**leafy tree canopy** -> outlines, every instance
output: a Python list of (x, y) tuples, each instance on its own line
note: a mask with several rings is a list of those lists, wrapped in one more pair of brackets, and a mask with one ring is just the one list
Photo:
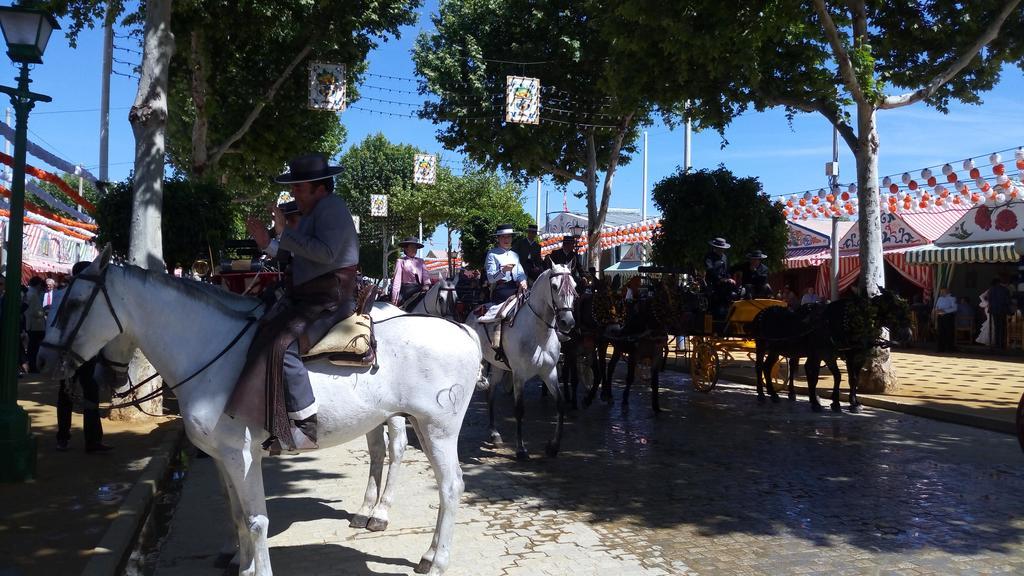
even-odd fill
[[(210, 253), (217, 254), (223, 245), (225, 240), (236, 236), (241, 228), (229, 195), (222, 187), (208, 183), (194, 183), (179, 177), (166, 179), (164, 186), (164, 205), (162, 221), (163, 256), (169, 270), (179, 267), (189, 268), (196, 259)], [(129, 247), (129, 236), (132, 201), (132, 178), (110, 185), (98, 201), (96, 219), (99, 226), (97, 244), (111, 243), (114, 253), (122, 257), (126, 257)]]
[[(445, 147), (465, 153), (472, 161), (490, 170), (501, 170), (521, 182), (530, 177), (549, 174), (561, 185), (577, 180), (585, 186), (592, 241), (603, 224), (612, 191), (612, 179), (619, 164), (627, 162), (634, 151), (638, 128), (649, 123), (651, 106), (638, 92), (618, 92), (615, 77), (621, 70), (607, 65), (613, 43), (606, 41), (599, 24), (613, 3), (601, 0), (538, 3), (528, 0), (454, 0), (443, 3), (434, 19), (435, 31), (420, 34), (413, 55), (423, 92), (435, 94), (438, 99), (426, 103), (420, 115), (441, 125), (437, 137)], [(506, 124), (504, 111), (506, 84), (508, 75), (537, 77), (542, 85), (540, 125)], [(604, 185), (599, 192), (599, 172), (604, 172)], [(595, 249), (589, 257), (598, 257)]]
[[(950, 0), (932, 0), (927, 2), (756, 0), (735, 5), (707, 0), (687, 0), (683, 6), (650, 0), (625, 0), (616, 4), (613, 17), (602, 20), (604, 32), (616, 45), (609, 64), (623, 70), (620, 88), (647, 95), (667, 111), (678, 112), (686, 108), (699, 126), (722, 131), (732, 119), (752, 106), (758, 110), (782, 105), (793, 111), (818, 111), (838, 126), (852, 148), (857, 142), (848, 108), (859, 96), (847, 83), (821, 16), (822, 8), (830, 15), (864, 99), (878, 109), (913, 103), (887, 93), (903, 90), (945, 112), (951, 99), (978, 104), (982, 93), (996, 85), (1004, 62), (1021, 62), (1024, 13), (1012, 8), (1000, 34), (989, 42), (985, 50), (970, 58), (977, 44), (1005, 9), (1018, 0), (982, 0), (967, 3)], [(966, 54), (970, 57), (961, 72), (932, 87), (931, 83)]]
[(662, 213), (662, 227), (654, 242), (654, 261), (660, 265), (679, 267), (695, 267), (700, 270), (710, 239), (723, 236), (732, 246), (729, 252), (733, 263), (740, 261), (745, 254), (754, 249), (761, 249), (769, 256), (765, 263), (771, 268), (779, 268), (785, 253), (787, 238), (787, 227), (781, 204), (772, 200), (763, 192), (759, 181), (752, 177), (738, 178), (722, 166), (717, 169), (686, 172), (679, 171), (657, 183), (653, 189), (653, 200)]

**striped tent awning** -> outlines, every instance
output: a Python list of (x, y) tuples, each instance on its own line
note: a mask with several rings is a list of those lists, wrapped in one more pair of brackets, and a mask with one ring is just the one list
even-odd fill
[(797, 268), (812, 267), (817, 266), (830, 258), (830, 249), (827, 247), (814, 246), (810, 247), (791, 248), (787, 250), (784, 266), (788, 269)]
[(910, 249), (905, 252), (908, 263), (917, 264), (962, 263), (1017, 263), (1020, 257), (1015, 251), (1013, 242), (995, 242), (991, 243), (956, 245), (941, 247), (932, 245)]

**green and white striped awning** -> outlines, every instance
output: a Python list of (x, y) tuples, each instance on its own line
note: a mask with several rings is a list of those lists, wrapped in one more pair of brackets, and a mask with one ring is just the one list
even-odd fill
[(994, 242), (991, 243), (956, 245), (941, 247), (930, 245), (908, 250), (904, 253), (908, 262), (914, 264), (965, 263), (1017, 263), (1020, 257), (1015, 251), (1013, 242)]

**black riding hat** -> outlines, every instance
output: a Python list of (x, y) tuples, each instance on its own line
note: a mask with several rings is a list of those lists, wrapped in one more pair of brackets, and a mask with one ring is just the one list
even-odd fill
[(421, 242), (419, 242), (417, 238), (413, 236), (408, 236), (398, 243), (399, 247), (404, 247), (407, 245), (415, 245), (418, 249), (424, 246)]
[(289, 170), (274, 178), (274, 182), (281, 184), (290, 184), (314, 181), (332, 177), (342, 172), (342, 166), (329, 166), (327, 156), (319, 153), (303, 154), (293, 159), (288, 162)]

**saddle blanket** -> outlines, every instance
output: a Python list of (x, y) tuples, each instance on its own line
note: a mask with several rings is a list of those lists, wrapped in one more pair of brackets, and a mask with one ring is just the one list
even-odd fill
[(519, 296), (513, 295), (501, 303), (492, 305), (491, 307), (481, 306), (474, 312), (479, 316), (478, 322), (483, 324), (499, 322), (513, 314), (517, 306)]

